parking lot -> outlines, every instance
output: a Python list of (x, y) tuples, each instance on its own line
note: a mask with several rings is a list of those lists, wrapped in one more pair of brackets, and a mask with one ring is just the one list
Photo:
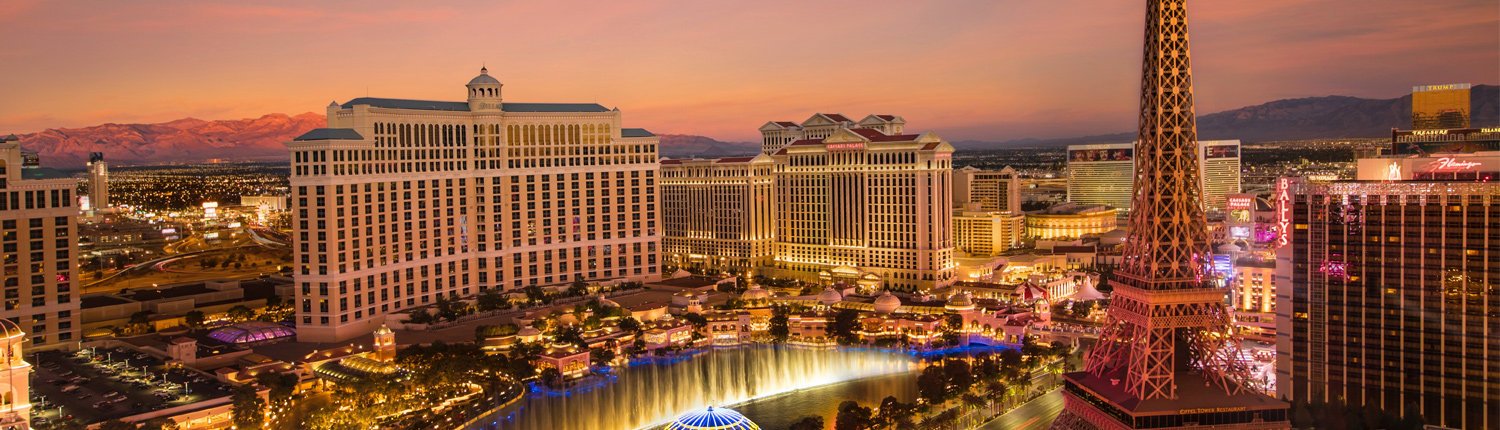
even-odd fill
[(41, 352), (36, 355), (32, 387), (34, 427), (43, 428), (61, 418), (72, 417), (84, 423), (91, 423), (165, 409), (230, 395), (230, 387), (204, 375), (180, 369), (168, 370), (160, 358), (122, 348), (97, 348), (73, 353), (54, 351)]

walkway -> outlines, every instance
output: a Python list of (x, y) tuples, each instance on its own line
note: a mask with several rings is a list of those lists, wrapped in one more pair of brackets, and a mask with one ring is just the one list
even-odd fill
[(1001, 416), (978, 428), (980, 430), (1044, 430), (1048, 428), (1063, 408), (1063, 397), (1060, 389), (1055, 389)]

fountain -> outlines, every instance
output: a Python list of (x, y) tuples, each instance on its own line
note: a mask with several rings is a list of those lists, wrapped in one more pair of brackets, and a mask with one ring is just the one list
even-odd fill
[(492, 430), (547, 429), (566, 430), (626, 430), (655, 427), (666, 423), (681, 413), (710, 406), (721, 406), (844, 381), (915, 370), (915, 361), (910, 355), (874, 350), (843, 350), (764, 346), (716, 350), (668, 362), (639, 364), (618, 370), (611, 382), (561, 393), (538, 393), (521, 400), (518, 408), (507, 408), (504, 416), (487, 417), (469, 428)]

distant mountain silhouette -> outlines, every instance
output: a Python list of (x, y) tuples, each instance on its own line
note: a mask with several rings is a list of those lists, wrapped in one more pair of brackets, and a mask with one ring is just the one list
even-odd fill
[(723, 142), (704, 136), (672, 134), (660, 134), (659, 153), (661, 157), (672, 158), (712, 158), (754, 155), (760, 151), (760, 143), (740, 142)]
[[(256, 118), (210, 121), (188, 118), (157, 124), (109, 124), (73, 129), (52, 129), (20, 136), (23, 147), (40, 153), (43, 165), (68, 169), (81, 168), (89, 152), (104, 152), (106, 160), (116, 164), (196, 163), (218, 158), (225, 161), (287, 161), (288, 155), (283, 143), (309, 130), (326, 126), (323, 114), (307, 113), (294, 116), (275, 113)], [(1400, 98), (1380, 100), (1333, 96), (1282, 100), (1198, 117), (1199, 135), (1203, 140), (1238, 139), (1248, 142), (1324, 138), (1376, 138), (1388, 136), (1391, 127), (1410, 129), (1410, 94)], [(660, 155), (672, 158), (699, 157), (706, 158), (751, 155), (759, 151), (759, 142), (724, 142), (700, 135), (660, 134)], [(1131, 142), (1135, 139), (1134, 131), (1063, 139), (1022, 139), (1000, 142), (970, 140), (954, 142), (955, 147), (962, 150), (996, 148), (1055, 146), (1078, 144)], [(1500, 87), (1493, 85), (1473, 86), (1471, 114), (1473, 127), (1500, 127)]]
[[(210, 121), (189, 118), (154, 124), (108, 124), (72, 129), (50, 129), (36, 133), (19, 135), (23, 148), (39, 152), (43, 165), (67, 169), (81, 169), (90, 152), (103, 152), (106, 160), (115, 165), (135, 165), (169, 163), (193, 163), (216, 159), (227, 161), (287, 161), (288, 153), (284, 143), (312, 129), (324, 127), (326, 123), (324, 114), (309, 113), (293, 116), (277, 113), (255, 118)], [(759, 151), (758, 143), (736, 142), (721, 142), (705, 136), (662, 134), (660, 150), (663, 157), (717, 157), (751, 155)]]
[(20, 135), (22, 148), (39, 152), (43, 166), (71, 169), (81, 168), (90, 152), (103, 152), (106, 161), (114, 165), (130, 164), (191, 163), (217, 159), (228, 161), (288, 161), (288, 152), (283, 143), (312, 129), (326, 126), (323, 114), (309, 113), (293, 116), (276, 113), (256, 118), (208, 121), (190, 118), (155, 124), (109, 124), (73, 129), (50, 129), (37, 133)]
[[(1372, 138), (1389, 137), (1391, 128), (1411, 129), (1411, 94), (1396, 99), (1367, 99), (1344, 96), (1330, 96), (1280, 100), (1253, 106), (1198, 117), (1199, 139), (1208, 140), (1238, 139), (1247, 142), (1336, 138)], [(960, 149), (1054, 146), (1099, 143), (1123, 143), (1135, 140), (1135, 132), (1047, 140), (1023, 139), (1002, 142), (968, 141), (954, 142), (955, 146)], [(1471, 127), (1500, 127), (1500, 87), (1493, 85), (1475, 85), (1471, 91)]]

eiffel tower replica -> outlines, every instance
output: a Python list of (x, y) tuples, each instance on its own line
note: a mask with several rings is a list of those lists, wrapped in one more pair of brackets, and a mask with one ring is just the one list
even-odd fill
[(1240, 356), (1240, 338), (1233, 329), (1231, 312), (1223, 301), (1228, 288), (1218, 286), (1213, 274), (1204, 214), (1189, 58), (1186, 0), (1147, 0), (1147, 9), (1140, 112), (1130, 230), (1120, 266), (1114, 273), (1114, 290), (1105, 328), (1086, 358), (1084, 371), (1065, 374), (1064, 410), (1053, 423), (1052, 429), (1130, 429), (1211, 426), (1216, 429), (1289, 429), (1288, 404), (1254, 391), (1249, 384), (1249, 368)]

